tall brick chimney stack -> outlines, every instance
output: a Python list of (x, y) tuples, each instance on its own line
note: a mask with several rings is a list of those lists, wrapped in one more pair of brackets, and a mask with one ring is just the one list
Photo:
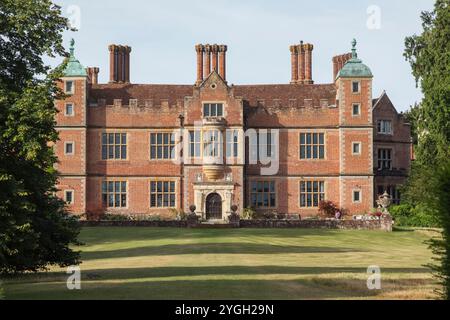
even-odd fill
[(88, 79), (89, 83), (94, 84), (98, 84), (98, 78), (99, 68), (97, 67), (89, 67), (85, 69), (88, 75)]
[(205, 79), (209, 76), (212, 71), (217, 72), (226, 82), (226, 59), (227, 45), (219, 45), (215, 44), (213, 45), (205, 44), (207, 45), (197, 44), (195, 48), (197, 55), (197, 76), (196, 85), (198, 85)]
[(298, 50), (298, 46), (294, 45), (292, 46), (290, 46), (291, 58), (291, 84), (296, 84), (298, 83), (299, 69), (299, 64), (298, 59), (299, 61)]
[(218, 54), (219, 46), (216, 44), (215, 44), (211, 46), (212, 64), (212, 70), (218, 72)]
[(299, 65), (298, 70), (299, 71), (298, 82), (299, 83), (301, 84), (304, 83), (305, 77), (305, 53), (303, 41), (301, 41), (300, 44), (297, 49), (298, 57), (299, 57), (298, 60)]
[(197, 76), (196, 85), (198, 85), (203, 81), (204, 77), (203, 72), (204, 74), (203, 68), (204, 70), (204, 66), (203, 57), (204, 49), (203, 45), (199, 44), (195, 46), (195, 47), (197, 54)]
[(314, 48), (312, 44), (304, 44), (302, 40), (299, 45), (294, 45), (290, 46), (291, 58), (291, 71), (292, 75), (291, 80), (291, 84), (313, 84), (314, 82), (312, 79), (312, 52)]
[(225, 45), (220, 45), (219, 48), (219, 75), (224, 79), (222, 80), (226, 81), (226, 58), (227, 46)]
[(304, 45), (305, 57), (305, 78), (304, 83), (307, 84), (313, 84), (314, 82), (312, 79), (312, 52), (314, 48), (315, 47), (311, 44), (306, 44)]
[(117, 45), (109, 45), (110, 59), (110, 83), (130, 83), (130, 57), (131, 47), (127, 46)]
[(343, 67), (346, 63), (346, 62), (352, 58), (352, 53), (347, 53), (345, 54), (344, 54), (333, 57), (332, 61), (333, 63), (333, 81), (335, 81), (339, 72)]
[(205, 63), (204, 70), (204, 78), (207, 78), (211, 72), (211, 46), (208, 44), (204, 46), (204, 52), (205, 56), (204, 63)]

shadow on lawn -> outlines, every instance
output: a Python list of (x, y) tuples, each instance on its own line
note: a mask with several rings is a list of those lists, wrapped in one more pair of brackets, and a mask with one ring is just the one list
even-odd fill
[(91, 245), (101, 244), (113, 242), (149, 240), (174, 239), (200, 239), (209, 238), (226, 237), (230, 239), (243, 237), (296, 238), (300, 238), (312, 236), (322, 236), (326, 237), (331, 236), (337, 233), (342, 233), (342, 230), (312, 229), (228, 229), (224, 230), (220, 229), (190, 229), (133, 227), (85, 227), (82, 232), (82, 241)]
[[(141, 268), (127, 268), (107, 269), (87, 270), (84, 274), (88, 279), (109, 280), (119, 279), (123, 280), (132, 278), (133, 279), (170, 277), (191, 276), (234, 275), (293, 275), (312, 275), (337, 274), (341, 273), (366, 276), (367, 274), (367, 268), (359, 267), (302, 267), (270, 266), (225, 266), (213, 267), (210, 266), (206, 267), (163, 267)], [(430, 270), (426, 268), (382, 268), (383, 274), (398, 273), (426, 273)]]
[(161, 299), (165, 300), (196, 299), (208, 300), (221, 299), (256, 299), (260, 300), (283, 299), (348, 299), (364, 297), (375, 297), (390, 291), (410, 289), (416, 288), (418, 284), (424, 285), (423, 279), (409, 279), (407, 283), (402, 280), (398, 282), (388, 283), (389, 287), (385, 287), (382, 291), (378, 290), (367, 290), (366, 281), (358, 279), (328, 279), (313, 278), (309, 279), (283, 280), (261, 280), (255, 279), (231, 280), (221, 279), (162, 281), (141, 280), (126, 282), (101, 282), (101, 280), (89, 281), (83, 281), (81, 290), (68, 291), (64, 282), (39, 283), (39, 287), (27, 285), (17, 288), (10, 287), (6, 295), (6, 299), (54, 299), (58, 300), (65, 299), (98, 299), (102, 300), (111, 299)]
[[(116, 280), (139, 279), (169, 277), (194, 276), (235, 275), (271, 275), (276, 274), (281, 275), (285, 274), (298, 275), (348, 274), (367, 276), (367, 269), (363, 267), (313, 267), (279, 266), (275, 265), (271, 266), (215, 266), (171, 267), (128, 268), (93, 269), (83, 270), (83, 265), (81, 265), (82, 280)], [(8, 280), (26, 282), (30, 283), (53, 280), (62, 281), (67, 278), (66, 272), (42, 272), (35, 274), (30, 273), (22, 275), (9, 277)], [(400, 273), (427, 273), (431, 271), (427, 268), (382, 268), (383, 274)]]
[(304, 246), (292, 246), (270, 245), (247, 243), (198, 243), (196, 244), (173, 244), (157, 246), (148, 246), (126, 249), (122, 249), (106, 251), (82, 252), (82, 260), (89, 260), (128, 257), (151, 256), (181, 255), (192, 254), (278, 254), (301, 253), (332, 253), (359, 252), (359, 250), (348, 248), (326, 247)]

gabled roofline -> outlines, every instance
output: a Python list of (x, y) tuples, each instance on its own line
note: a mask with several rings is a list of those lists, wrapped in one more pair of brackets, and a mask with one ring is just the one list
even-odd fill
[(384, 98), (388, 99), (388, 100), (390, 103), (391, 107), (398, 116), (399, 114), (399, 113), (395, 107), (391, 100), (387, 94), (385, 90), (384, 89), (381, 95), (378, 99), (377, 101), (372, 108), (372, 111), (374, 111), (376, 107), (380, 104), (380, 101)]

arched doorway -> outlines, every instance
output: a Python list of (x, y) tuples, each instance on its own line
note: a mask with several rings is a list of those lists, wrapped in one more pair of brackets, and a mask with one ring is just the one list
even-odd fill
[(220, 195), (216, 193), (212, 193), (207, 196), (206, 201), (206, 219), (209, 220), (221, 220), (222, 218), (222, 199)]

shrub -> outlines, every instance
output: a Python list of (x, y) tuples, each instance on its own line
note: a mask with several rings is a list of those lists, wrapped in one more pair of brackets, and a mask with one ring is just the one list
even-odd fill
[(242, 213), (242, 218), (246, 220), (256, 219), (256, 212), (253, 208), (249, 207), (248, 207), (244, 209)]
[(125, 215), (115, 214), (105, 214), (101, 216), (99, 220), (108, 221), (129, 221), (131, 220), (129, 216)]
[(273, 211), (266, 211), (268, 212), (264, 212), (262, 216), (264, 217), (262, 218), (269, 220), (273, 219), (277, 219), (277, 212)]
[(389, 210), (397, 226), (420, 227), (438, 227), (439, 225), (438, 219), (435, 214), (433, 214), (432, 210), (422, 205), (418, 205), (402, 204), (403, 205), (393, 206)]
[(325, 217), (332, 218), (336, 217), (336, 215), (339, 211), (341, 214), (341, 218), (346, 214), (346, 210), (338, 207), (338, 206), (331, 201), (321, 201), (319, 205), (319, 214)]

